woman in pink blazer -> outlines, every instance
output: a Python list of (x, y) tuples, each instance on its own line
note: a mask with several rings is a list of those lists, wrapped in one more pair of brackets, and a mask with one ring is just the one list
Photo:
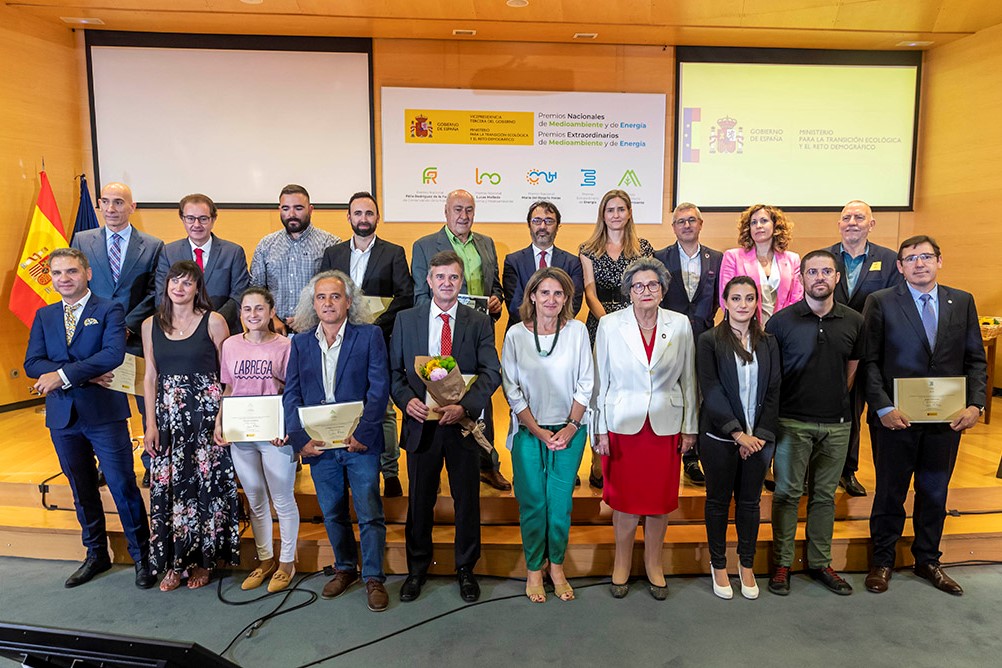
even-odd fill
[(740, 247), (727, 250), (723, 256), (719, 277), (721, 309), (725, 307), (722, 291), (732, 277), (742, 275), (749, 276), (757, 285), (761, 296), (758, 307), (758, 318), (763, 325), (773, 313), (802, 299), (803, 287), (799, 280), (800, 258), (797, 253), (786, 250), (790, 241), (793, 224), (778, 207), (757, 204), (748, 208), (741, 214), (738, 224), (738, 242)]

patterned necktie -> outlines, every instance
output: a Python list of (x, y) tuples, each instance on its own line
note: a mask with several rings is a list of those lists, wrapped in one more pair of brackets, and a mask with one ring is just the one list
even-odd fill
[(120, 275), (122, 260), (122, 254), (121, 250), (122, 238), (120, 234), (114, 233), (112, 236), (112, 242), (109, 257), (111, 271), (114, 282), (118, 282)]
[(540, 253), (539, 270), (547, 267), (546, 257), (547, 251), (543, 250)]
[(443, 356), (452, 356), (452, 334), (450, 324), (450, 317), (448, 313), (443, 313), (438, 317), (442, 318), (443, 322), (441, 337), (441, 347), (440, 354)]
[(78, 303), (72, 305), (64, 304), (64, 320), (66, 335), (66, 341), (69, 345), (74, 335), (77, 322), (77, 318), (75, 312), (80, 308), (80, 304)]
[(938, 323), (933, 305), (931, 296), (928, 294), (924, 294), (919, 297), (923, 304), (921, 314), (922, 323), (931, 349), (934, 349), (936, 340)]
[(200, 269), (204, 272), (203, 255), (204, 251), (200, 248), (195, 248), (194, 251), (195, 256), (195, 260)]

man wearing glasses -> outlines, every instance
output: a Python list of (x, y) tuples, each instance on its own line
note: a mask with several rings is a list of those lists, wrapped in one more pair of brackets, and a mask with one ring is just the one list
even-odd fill
[[(902, 282), (902, 276), (897, 267), (897, 254), (894, 250), (870, 242), (867, 237), (876, 224), (870, 207), (864, 201), (854, 200), (846, 204), (839, 216), (838, 227), (841, 240), (827, 249), (836, 257), (840, 279), (835, 288), (834, 297), (836, 302), (844, 304), (861, 314), (867, 297), (875, 291), (895, 286)], [(850, 393), (851, 425), (849, 448), (839, 485), (851, 496), (865, 496), (867, 491), (854, 475), (858, 471), (860, 427), (864, 403), (863, 383), (855, 384)]]
[[(661, 303), (661, 307), (684, 314), (689, 318), (695, 343), (703, 332), (713, 327), (715, 314), (718, 308), (718, 285), (722, 253), (701, 245), (699, 239), (703, 221), (700, 210), (694, 203), (682, 202), (673, 210), (672, 225), (677, 241), (654, 254), (666, 267), (671, 277), (670, 283)], [(685, 478), (691, 485), (705, 485), (705, 477), (700, 469), (697, 448), (693, 446), (683, 456), (683, 470)]]
[(159, 258), (156, 274), (156, 300), (157, 306), (163, 300), (166, 275), (174, 263), (185, 260), (193, 260), (203, 271), (205, 288), (214, 309), (227, 321), (231, 333), (237, 333), (242, 331), (239, 315), (239, 301), (243, 292), (249, 287), (250, 279), (245, 253), (241, 245), (218, 238), (213, 232), (218, 210), (212, 199), (205, 195), (196, 193), (185, 196), (180, 202), (178, 212), (186, 233), (185, 238), (167, 244)]
[[(886, 592), (895, 562), (897, 541), (901, 537), (905, 519), (904, 503), (914, 473), (915, 498), (912, 521), (915, 536), (911, 548), (915, 561), (914, 572), (944, 592), (960, 596), (964, 590), (941, 569), (939, 546), (945, 520), (947, 492), (963, 431), (975, 425), (986, 403), (986, 362), (974, 299), (970, 293), (937, 284), (937, 272), (942, 266), (941, 250), (933, 238), (921, 234), (904, 240), (899, 248), (897, 265), (906, 283), (874, 293), (867, 299), (863, 314), (865, 320), (863, 378), (876, 476), (876, 485), (870, 519), (870, 531), (873, 545), (871, 567), (865, 581), (866, 590), (876, 593)], [(894, 379), (964, 376), (966, 387), (965, 408), (941, 422), (913, 422), (895, 406)]]
[(853, 589), (831, 566), (831, 543), (834, 523), (835, 495), (848, 448), (851, 421), (849, 395), (861, 356), (863, 317), (852, 309), (835, 301), (833, 294), (840, 277), (835, 256), (827, 250), (816, 250), (804, 255), (799, 268), (804, 291), (804, 299), (774, 314), (766, 324), (766, 331), (776, 337), (782, 361), (782, 378), (777, 440), (773, 469), (776, 483), (772, 509), (774, 573), (768, 585), (772, 594), (789, 595), (798, 509), (806, 479), (808, 496), (806, 536), (808, 573), (835, 594), (850, 595)]
[(523, 301), (525, 285), (534, 272), (549, 265), (560, 268), (568, 273), (574, 286), (573, 311), (575, 316), (580, 310), (584, 293), (582, 269), (578, 256), (558, 248), (554, 245), (561, 220), (560, 212), (553, 203), (546, 201), (537, 201), (528, 208), (527, 220), (531, 241), (528, 247), (507, 255), (504, 260), (502, 280), (504, 299), (509, 315), (508, 328), (520, 322), (519, 309)]

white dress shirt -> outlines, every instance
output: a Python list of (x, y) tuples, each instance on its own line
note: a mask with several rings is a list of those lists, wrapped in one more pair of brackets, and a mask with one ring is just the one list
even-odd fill
[(430, 305), (429, 324), (429, 347), (428, 354), (431, 356), (438, 356), (442, 354), (441, 349), (441, 340), (443, 325), (443, 319), (439, 316), (443, 313), (448, 313), (450, 317), (449, 322), (454, 344), (456, 333), (456, 317), (458, 309), (458, 301), (447, 311), (441, 310), (433, 299)]
[(687, 296), (690, 301), (693, 299), (700, 280), (701, 272), (701, 246), (697, 244), (696, 252), (691, 256), (687, 255), (680, 242), (678, 245), (680, 264), (680, 269)]
[(322, 323), (317, 326), (315, 333), (321, 351), (323, 384), (325, 393), (325, 399), (327, 403), (334, 403), (335, 399), (336, 373), (346, 320), (340, 327), (332, 344), (328, 345)]
[(555, 247), (552, 246), (544, 251), (544, 250), (532, 244), (534, 263), (534, 268), (538, 269), (540, 265), (540, 258), (542, 253), (546, 252), (546, 266), (548, 267), (553, 266), (553, 252)]
[(211, 234), (203, 246), (196, 245), (190, 238), (188, 238), (192, 253), (192, 260), (197, 262), (195, 251), (199, 247), (202, 251), (202, 267), (208, 267), (208, 260), (212, 244)]
[(361, 250), (356, 247), (354, 235), (349, 239), (350, 257), (350, 277), (356, 286), (360, 288), (365, 275), (375, 241), (374, 237), (369, 245), (365, 250)]

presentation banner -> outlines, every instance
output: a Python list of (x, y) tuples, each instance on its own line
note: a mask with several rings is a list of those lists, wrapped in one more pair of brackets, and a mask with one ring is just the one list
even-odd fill
[(556, 203), (564, 223), (595, 224), (600, 198), (610, 189), (621, 189), (630, 194), (636, 224), (660, 224), (662, 220), (666, 103), (664, 94), (580, 93), (400, 88), (381, 89), (383, 219), (389, 222), (444, 222), (444, 202), (449, 191), (461, 188), (470, 191), (476, 199), (476, 221), (491, 223), (523, 222), (531, 202), (544, 199)]

